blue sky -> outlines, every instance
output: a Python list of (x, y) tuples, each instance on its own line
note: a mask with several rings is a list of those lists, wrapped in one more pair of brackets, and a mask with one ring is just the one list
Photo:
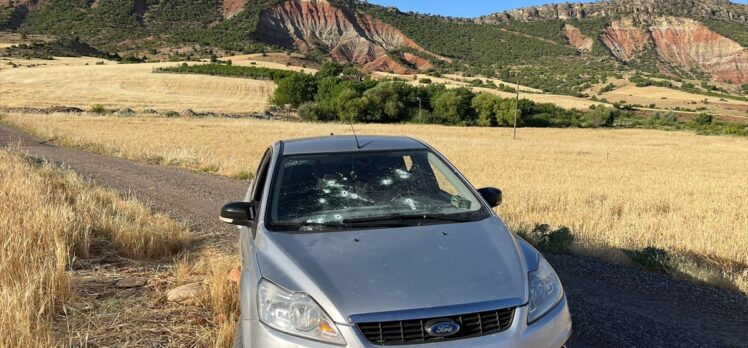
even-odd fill
[[(394, 6), (403, 11), (411, 11), (457, 17), (474, 17), (516, 8), (555, 2), (592, 2), (590, 1), (575, 1), (565, 0), (554, 1), (532, 0), (509, 1), (493, 0), (368, 0), (372, 3), (388, 6)], [(748, 0), (733, 0), (734, 3), (748, 4)]]

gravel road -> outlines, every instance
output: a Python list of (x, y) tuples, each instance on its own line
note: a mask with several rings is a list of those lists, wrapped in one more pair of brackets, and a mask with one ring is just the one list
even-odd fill
[[(573, 334), (569, 347), (748, 347), (748, 297), (738, 294), (627, 267), (612, 264), (588, 257), (564, 255), (547, 255), (548, 259), (557, 271), (565, 286), (573, 318)], [(134, 195), (155, 209), (187, 224), (199, 237), (198, 245), (209, 246), (226, 253), (236, 252), (236, 229), (218, 222), (217, 215), (222, 204), (242, 198), (249, 184), (237, 180), (170, 167), (142, 164), (53, 145), (0, 124), (0, 147), (18, 143), (28, 154), (60, 164), (101, 185)]]

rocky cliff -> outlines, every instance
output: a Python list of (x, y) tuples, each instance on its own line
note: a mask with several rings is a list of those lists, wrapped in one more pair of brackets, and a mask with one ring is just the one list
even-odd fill
[(284, 47), (295, 47), (304, 52), (320, 49), (329, 53), (332, 58), (340, 62), (361, 64), (366, 71), (378, 70), (409, 74), (414, 69), (425, 69), (431, 66), (428, 62), (413, 55), (401, 55), (402, 60), (411, 63), (407, 66), (390, 57), (389, 51), (404, 48), (425, 52), (423, 48), (394, 27), (368, 15), (333, 6), (324, 0), (294, 0), (281, 3), (263, 12), (255, 35), (260, 41)]
[(664, 17), (656, 19), (649, 28), (651, 38), (659, 56), (669, 63), (687, 70), (698, 69), (710, 73), (718, 80), (741, 84), (748, 83), (748, 48), (744, 48), (735, 42), (712, 31), (704, 25), (692, 19), (669, 17)]
[(246, 3), (246, 0), (222, 0), (222, 13), (224, 19), (230, 19), (235, 15), (242, 10)]
[[(589, 51), (593, 44), (592, 40), (597, 40), (609, 50), (612, 56), (624, 63), (642, 59), (645, 51), (653, 49), (659, 62), (686, 71), (699, 71), (711, 74), (716, 80), (741, 84), (748, 83), (748, 50), (736, 42), (710, 29), (702, 21), (718, 21), (731, 24), (738, 32), (742, 26), (748, 33), (748, 5), (735, 4), (725, 0), (611, 0), (584, 4), (556, 4), (524, 8), (475, 19), (478, 23), (498, 24), (508, 21), (536, 21), (555, 20), (570, 21), (600, 18), (605, 18), (610, 22), (597, 36), (587, 39), (576, 27), (567, 22), (562, 30), (570, 45), (581, 51)], [(651, 54), (645, 59), (652, 59)]]
[(624, 18), (624, 19), (612, 21), (610, 26), (604, 29), (600, 37), (601, 42), (605, 45), (616, 58), (624, 62), (628, 62), (635, 58), (639, 53), (643, 51), (650, 42), (649, 36), (645, 29), (635, 24), (633, 18)]
[(559, 19), (563, 20), (608, 17), (632, 16), (639, 20), (648, 20), (663, 16), (676, 16), (694, 18), (707, 18), (716, 19), (739, 23), (748, 23), (748, 5), (735, 4), (727, 0), (612, 0), (593, 3), (557, 4), (530, 7), (493, 14), (477, 18), (477, 22), (488, 23), (496, 23), (513, 20), (528, 21)]
[(589, 37), (584, 35), (579, 29), (572, 25), (567, 23), (563, 29), (565, 35), (570, 44), (576, 48), (581, 52), (588, 52), (592, 51), (593, 43), (593, 39)]

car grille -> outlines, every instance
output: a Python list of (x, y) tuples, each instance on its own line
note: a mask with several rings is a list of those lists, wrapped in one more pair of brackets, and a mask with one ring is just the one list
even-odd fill
[[(357, 327), (370, 342), (376, 345), (395, 345), (428, 343), (455, 340), (482, 336), (496, 333), (506, 330), (511, 326), (515, 312), (514, 308), (503, 309), (452, 316), (397, 321), (357, 323)], [(456, 334), (446, 337), (438, 337), (430, 336), (426, 331), (425, 323), (435, 319), (449, 319), (460, 325), (460, 329)]]

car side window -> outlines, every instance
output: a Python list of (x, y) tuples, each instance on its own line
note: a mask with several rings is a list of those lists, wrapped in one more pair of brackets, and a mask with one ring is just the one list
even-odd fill
[(270, 162), (271, 157), (272, 153), (271, 149), (268, 149), (263, 156), (257, 171), (257, 177), (256, 175), (252, 196), (252, 201), (257, 202), (261, 201), (264, 188), (269, 170)]

